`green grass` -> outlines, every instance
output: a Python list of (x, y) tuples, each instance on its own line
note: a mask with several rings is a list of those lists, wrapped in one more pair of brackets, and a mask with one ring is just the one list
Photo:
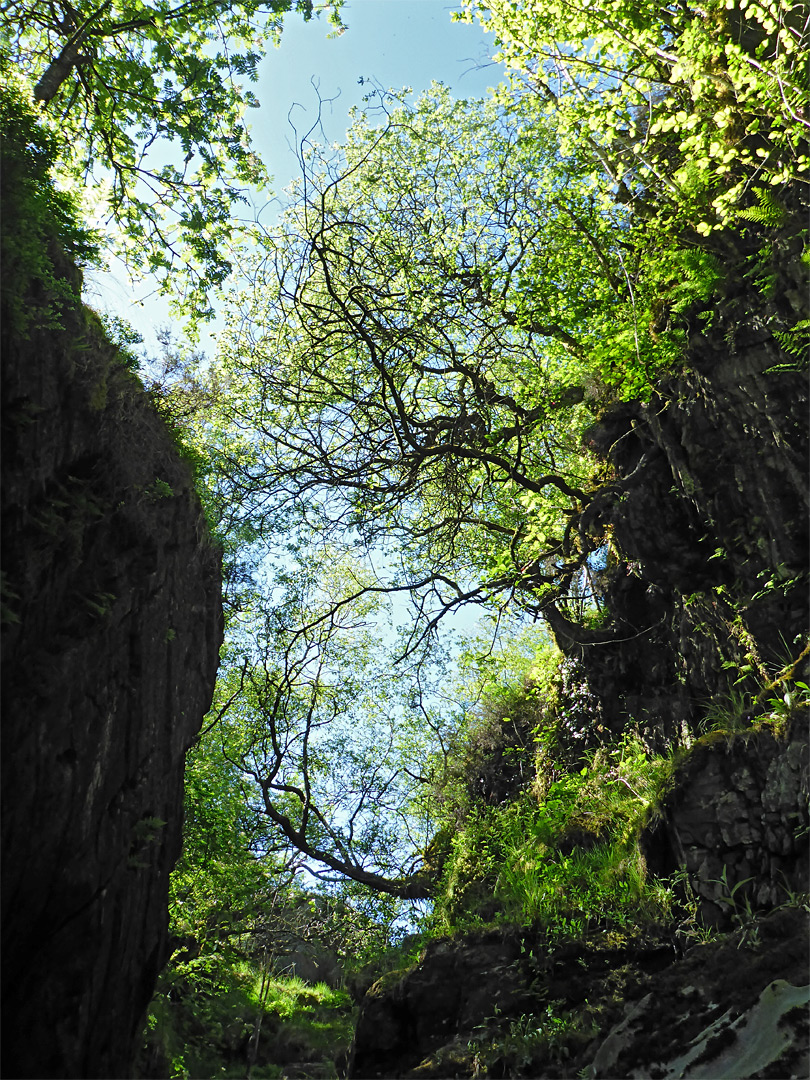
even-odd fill
[(673, 776), (674, 759), (648, 755), (638, 741), (628, 738), (594, 752), (580, 771), (522, 793), (517, 799), (499, 807), (479, 807), (469, 815), (465, 829), (457, 835), (445, 875), (445, 887), (436, 909), (437, 927), (446, 932), (493, 919), (505, 920), (523, 925), (542, 925), (549, 934), (577, 938), (596, 925), (629, 923), (664, 917), (674, 902), (672, 890), (649, 875), (637, 841), (643, 828), (651, 819)]
[[(274, 1080), (283, 1076), (287, 1062), (319, 1062), (319, 1075), (338, 1075), (332, 1062), (342, 1051), (347, 1050), (353, 1034), (354, 1012), (348, 992), (321, 984), (311, 985), (299, 978), (275, 976), (246, 960), (222, 967), (214, 980), (209, 974), (197, 980), (187, 972), (156, 996), (150, 1010), (144, 1058), (157, 1058), (171, 1080), (209, 1080), (250, 1076), (251, 1080)], [(249, 1042), (252, 1036), (259, 1038), (258, 1050), (251, 1066)]]
[(331, 988), (322, 982), (311, 984), (296, 976), (277, 976), (269, 974), (247, 962), (235, 965), (235, 974), (245, 981), (246, 993), (253, 1004), (284, 1018), (289, 1018), (299, 1012), (311, 1011), (316, 1008), (336, 1008), (347, 1004), (351, 1000), (345, 990)]

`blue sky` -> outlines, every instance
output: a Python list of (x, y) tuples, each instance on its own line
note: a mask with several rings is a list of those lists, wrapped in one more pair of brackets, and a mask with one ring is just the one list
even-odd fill
[(454, 6), (443, 0), (354, 0), (343, 8), (343, 18), (350, 28), (338, 38), (327, 39), (328, 24), (321, 20), (287, 20), (281, 46), (265, 59), (258, 94), (263, 106), (254, 117), (252, 125), (257, 144), (282, 188), (294, 176), (295, 162), (286, 147), (288, 111), (293, 104), (296, 123), (306, 114), (314, 115), (316, 96), (310, 81), (315, 79), (324, 98), (341, 95), (325, 116), (327, 133), (334, 142), (345, 133), (347, 112), (352, 105), (359, 105), (368, 88), (359, 84), (359, 79), (373, 80), (387, 88), (412, 87), (417, 92), (428, 87), (433, 80), (444, 82), (459, 97), (484, 96), (488, 87), (499, 81), (500, 68), (488, 62), (490, 41), (478, 27), (450, 22)]
[[(272, 49), (263, 62), (256, 92), (262, 107), (249, 115), (254, 141), (274, 179), (274, 190), (279, 193), (297, 174), (296, 160), (289, 144), (292, 138), (288, 115), (300, 130), (307, 128), (316, 115), (317, 95), (311, 82), (315, 81), (323, 98), (338, 98), (323, 111), (324, 128), (330, 142), (340, 141), (345, 133), (349, 108), (361, 104), (369, 80), (397, 90), (409, 85), (417, 94), (435, 80), (445, 83), (458, 98), (482, 96), (502, 78), (502, 68), (489, 62), (493, 42), (478, 26), (451, 22), (451, 13), (458, 6), (443, 0), (350, 0), (341, 12), (348, 29), (338, 37), (327, 37), (332, 29), (327, 20), (316, 18), (305, 24), (299, 16), (287, 16), (279, 49)], [(110, 273), (88, 281), (88, 299), (92, 305), (125, 318), (141, 332), (150, 351), (155, 351), (154, 328), (172, 322), (167, 303), (154, 294), (154, 286), (146, 280), (131, 287), (124, 267), (112, 266)], [(212, 342), (204, 338), (201, 347), (211, 350)]]

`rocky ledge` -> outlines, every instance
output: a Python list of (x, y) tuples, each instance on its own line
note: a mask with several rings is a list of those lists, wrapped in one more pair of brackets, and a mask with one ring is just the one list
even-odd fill
[(576, 942), (553, 945), (540, 932), (507, 930), (431, 943), (417, 968), (393, 980), (389, 977), (369, 990), (360, 1017), (349, 1075), (355, 1078), (433, 1077), (626, 1078), (741, 1080), (745, 1078), (802, 1078), (808, 1075), (808, 911), (794, 905), (747, 922), (734, 931), (702, 942), (661, 929), (624, 937), (599, 930)]

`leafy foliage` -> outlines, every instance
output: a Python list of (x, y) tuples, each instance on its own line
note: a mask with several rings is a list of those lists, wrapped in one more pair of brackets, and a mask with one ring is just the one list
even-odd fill
[(52, 177), (59, 154), (57, 139), (39, 123), (23, 100), (5, 85), (0, 90), (0, 129), (3, 133), (2, 156), (4, 226), (0, 234), (3, 270), (3, 306), (7, 329), (24, 336), (30, 329), (31, 307), (25, 292), (34, 282), (50, 296), (50, 305), (37, 309), (52, 320), (58, 321), (61, 302), (75, 300), (75, 283), (54, 273), (54, 250), (57, 246), (80, 267), (98, 260), (97, 238), (83, 225), (75, 197), (56, 188)]
[(563, 1002), (551, 1001), (541, 1011), (521, 1014), (518, 1018), (502, 1020), (499, 1030), (485, 1027), (484, 1035), (472, 1041), (469, 1047), (473, 1054), (473, 1064), (477, 1075), (491, 1075), (495, 1069), (507, 1071), (510, 1076), (527, 1075), (527, 1068), (537, 1068), (538, 1062), (562, 1064), (570, 1053), (572, 1044), (577, 1034), (586, 1039), (593, 1036), (593, 1032), (579, 1033), (575, 1013), (565, 1009)]
[(808, 365), (808, 357), (810, 357), (810, 319), (800, 319), (795, 326), (785, 331), (776, 331), (775, 334), (784, 352), (790, 356), (795, 356), (796, 360), (792, 364), (788, 362), (787, 369), (800, 370), (806, 370)]
[[(791, 650), (779, 661), (764, 666), (753, 656), (746, 657), (747, 663), (739, 664), (728, 662), (722, 666), (731, 669), (728, 693), (712, 700), (706, 705), (702, 728), (706, 732), (724, 736), (730, 741), (739, 736), (746, 737), (768, 727), (779, 737), (784, 735), (810, 705), (810, 690), (799, 674), (807, 677), (807, 658), (810, 653), (810, 643), (798, 637), (794, 645), (801, 645), (795, 656)], [(759, 679), (751, 677), (754, 671), (759, 675)]]
[[(708, 302), (741, 252), (736, 226), (747, 219), (746, 257), (769, 247), (762, 237), (806, 182), (805, 121), (795, 107), (804, 29), (788, 9), (724, 6), (631, 9), (619, 0), (603, 11), (543, 0), (520, 6), (494, 1), (476, 8), (496, 36), (515, 77), (491, 102), (454, 101), (440, 85), (416, 101), (375, 89), (341, 147), (328, 151), (317, 144), (317, 124), (300, 142), (302, 175), (277, 226), (265, 231), (233, 306), (216, 369), (224, 393), (206, 427), (216, 452), (228, 458), (226, 488), (269, 552), (280, 535), (293, 555), (322, 586), (327, 566), (363, 565), (322, 591), (317, 614), (302, 618), (288, 640), (326, 656), (345, 616), (385, 595), (408, 598), (412, 623), (402, 654), (418, 663), (429, 654), (440, 619), (467, 604), (546, 617), (554, 630), (576, 643), (611, 640), (610, 613), (593, 603), (610, 539), (599, 524), (603, 508), (622, 497), (622, 484), (598, 468), (583, 448), (584, 431), (614, 401), (648, 396), (657, 378), (678, 365), (686, 339), (686, 315)], [(294, 845), (303, 835), (277, 797), (295, 800), (316, 837), (331, 832), (310, 808), (306, 776), (318, 769), (314, 755), (295, 781), (282, 780), (271, 815)], [(525, 737), (503, 737), (510, 704), (480, 737), (480, 750), (516, 759), (529, 750)], [(240, 759), (260, 788), (267, 774)], [(440, 785), (451, 775), (444, 741)], [(338, 712), (316, 714), (339, 732)], [(289, 715), (293, 678), (279, 714)]]
[(216, 979), (192, 978), (189, 970), (176, 966), (163, 976), (161, 986), (150, 1007), (145, 1041), (140, 1060), (140, 1075), (170, 1076), (174, 1080), (220, 1076), (273, 1080), (284, 1075), (288, 1061), (318, 1062), (320, 1075), (337, 1077), (334, 1060), (349, 1049), (352, 1027), (352, 1006), (345, 991), (331, 989), (322, 983), (312, 986), (295, 977), (276, 977), (258, 963), (241, 962), (224, 969)]
[[(0, 21), (0, 58), (4, 73), (30, 100), (41, 103), (44, 120), (58, 145), (62, 170), (85, 185), (99, 185), (103, 213), (115, 221), (131, 265), (158, 275), (167, 287), (178, 284), (177, 269), (183, 267), (179, 292), (189, 300), (188, 314), (207, 312), (207, 291), (225, 279), (231, 268), (229, 249), (238, 229), (236, 215), (248, 189), (266, 186), (267, 170), (252, 149), (244, 113), (259, 103), (250, 88), (267, 45), (278, 42), (283, 14), (294, 9), (309, 18), (314, 10), (311, 0), (246, 0), (237, 4), (218, 0), (115, 0), (44, 3), (37, 0), (14, 0), (4, 5)], [(332, 19), (339, 24), (338, 1), (331, 6)]]
[(461, 808), (452, 810), (456, 825), (434, 918), (444, 931), (498, 917), (544, 927), (549, 934), (579, 937), (595, 925), (621, 925), (662, 915), (674, 903), (671, 891), (649, 878), (637, 840), (666, 790), (672, 771), (671, 760), (650, 755), (630, 736), (586, 754), (581, 769), (554, 758), (552, 721), (545, 719), (535, 729), (522, 786), (494, 805), (485, 797), (462, 793)]
[(754, 192), (758, 205), (739, 211), (739, 217), (765, 225), (776, 227), (784, 223), (785, 217), (785, 210), (769, 188), (755, 188)]
[[(587, 11), (566, 22), (570, 49), (551, 44), (568, 9), (540, 2), (521, 9), (491, 4), (491, 22), (518, 76), (493, 102), (458, 102), (438, 85), (417, 101), (375, 89), (339, 149), (317, 145), (317, 125), (300, 141), (302, 175), (278, 224), (265, 232), (231, 303), (228, 330), (211, 374), (200, 379), (207, 405), (194, 436), (217, 467), (217, 499), (250, 534), (253, 569), (263, 564), (264, 602), (246, 586), (240, 618), (252, 642), (236, 651), (250, 668), (223, 744), (288, 842), (338, 875), (350, 870), (361, 881), (399, 880), (383, 854), (393, 835), (378, 827), (348, 835), (334, 822), (351, 811), (344, 795), (353, 790), (365, 807), (386, 805), (401, 823), (426, 800), (407, 793), (406, 777), (447, 785), (455, 717), (428, 723), (441, 748), (432, 777), (405, 763), (409, 712), (370, 667), (371, 637), (358, 647), (358, 618), (369, 632), (384, 596), (407, 599), (411, 624), (400, 647), (417, 673), (434, 647), (436, 627), (447, 613), (470, 604), (546, 617), (555, 631), (575, 642), (609, 641), (616, 633), (599, 598), (598, 577), (611, 541), (599, 523), (603, 507), (622, 497), (622, 486), (583, 450), (583, 432), (616, 399), (648, 396), (656, 379), (678, 364), (686, 338), (684, 316), (710, 299), (738, 251), (729, 227), (746, 213), (748, 157), (705, 162), (697, 152), (723, 120), (693, 67), (676, 70), (660, 50), (696, 48), (688, 63), (710, 64), (709, 42), (690, 9), (632, 14), (617, 3), (614, 22)], [(480, 741), (482, 754), (530, 754), (526, 738), (502, 738), (510, 704)], [(789, 155), (776, 120), (760, 133), (791, 160), (791, 183), (801, 183), (802, 154)], [(700, 88), (679, 135), (665, 117), (693, 86)], [(340, 638), (362, 662), (341, 696), (330, 679), (349, 660)], [(752, 69), (746, 43), (729, 41), (729, 70)], [(391, 735), (360, 684), (382, 688)], [(761, 108), (770, 91), (759, 86), (729, 108)], [(372, 741), (348, 752), (342, 718)], [(350, 776), (383, 779), (373, 792)], [(778, 191), (760, 206), (777, 207)]]
[[(378, 94), (367, 113), (359, 115), (338, 158), (328, 161), (313, 145), (302, 155), (303, 178), (277, 231), (268, 231), (248, 273), (248, 285), (233, 303), (217, 371), (227, 390), (221, 423), (238, 498), (266, 535), (282, 528), (375, 558), (372, 589), (409, 595), (417, 618), (411, 648), (426, 639), (446, 612), (471, 603), (521, 608), (535, 615), (567, 601), (597, 543), (577, 521), (592, 499), (594, 466), (581, 446), (582, 429), (615, 396), (641, 392), (678, 355), (678, 333), (644, 334), (641, 327), (653, 317), (653, 255), (620, 206), (606, 207), (591, 163), (575, 152), (563, 158), (552, 124), (492, 103), (456, 102), (438, 85), (412, 106)], [(656, 273), (676, 274), (676, 263), (655, 254)]]
[(562, 0), (535, 0), (517, 6), (505, 0), (464, 0), (465, 18), (477, 17), (496, 35), (501, 58), (514, 72), (512, 88), (535, 102), (539, 111), (555, 110), (565, 145), (585, 140), (617, 186), (617, 194), (655, 225), (680, 236), (685, 229), (703, 237), (726, 228), (751, 199), (751, 188), (764, 183), (777, 189), (807, 184), (809, 123), (806, 114), (808, 29), (806, 5), (782, 1), (711, 0), (707, 3), (657, 4), (613, 0), (605, 5), (575, 4)]

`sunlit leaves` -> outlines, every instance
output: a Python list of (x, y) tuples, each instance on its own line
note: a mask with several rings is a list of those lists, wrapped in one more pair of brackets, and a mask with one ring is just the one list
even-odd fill
[[(243, 114), (257, 103), (249, 84), (256, 81), (258, 64), (269, 45), (277, 42), (283, 14), (296, 9), (307, 18), (312, 14), (311, 0), (247, 0), (234, 4), (222, 0), (154, 1), (110, 0), (104, 3), (48, 4), (30, 0), (18, 0), (4, 6), (0, 26), (3, 68), (24, 93), (41, 103), (44, 119), (59, 138), (63, 169), (80, 184), (91, 185), (110, 179), (107, 215), (117, 226), (131, 266), (156, 274), (169, 292), (187, 300), (191, 319), (206, 315), (208, 292), (225, 279), (231, 268), (231, 250), (239, 235), (237, 217), (247, 188), (262, 188), (269, 180), (264, 165), (252, 150)], [(330, 8), (335, 19), (341, 3), (337, 0)]]
[(272, 855), (277, 871), (281, 865), (333, 883), (345, 876), (399, 895), (407, 895), (407, 882), (419, 864), (418, 852), (426, 846), (431, 824), (430, 805), (414, 798), (411, 778), (424, 768), (427, 749), (433, 750), (443, 721), (434, 718), (424, 700), (428, 666), (391, 664), (396, 643), (392, 632), (385, 641), (384, 596), (364, 589), (369, 575), (335, 552), (308, 549), (292, 553), (275, 568), (267, 567), (252, 604), (232, 628), (211, 717), (194, 761), (222, 761), (224, 772), (237, 778), (254, 855)]
[[(395, 563), (380, 584), (412, 589), (426, 619), (467, 600), (514, 602), (517, 581), (531, 604), (531, 586), (522, 569), (545, 552), (550, 572), (571, 555), (569, 519), (585, 497), (589, 467), (580, 444), (581, 432), (606, 394), (642, 392), (673, 353), (671, 341), (644, 333), (652, 286), (638, 279), (647, 244), (620, 207), (607, 204), (587, 160), (577, 153), (562, 154), (552, 125), (519, 105), (456, 101), (437, 85), (415, 104), (380, 97), (377, 110), (358, 115), (343, 148), (330, 157), (315, 147), (304, 147), (302, 178), (277, 229), (268, 231), (252, 264), (245, 264), (246, 287), (230, 307), (230, 324), (218, 362), (230, 389), (226, 411), (233, 430), (252, 426), (257, 458), (238, 483), (339, 545), (359, 544), (366, 553), (383, 540)], [(544, 505), (548, 528), (535, 530), (519, 500), (532, 491)]]
[[(802, 179), (810, 124), (801, 104), (808, 94), (806, 58), (809, 43), (806, 5), (777, 0), (761, 3), (714, 0), (700, 4), (666, 5), (610, 0), (599, 5), (558, 0), (531, 0), (518, 6), (505, 0), (464, 0), (466, 18), (477, 16), (496, 36), (503, 60), (514, 72), (514, 86), (545, 108), (553, 109), (563, 135), (575, 143), (585, 129), (591, 149), (615, 184), (624, 183), (639, 199), (654, 191), (657, 221), (668, 227), (688, 225), (704, 236), (733, 223), (738, 209), (747, 203), (751, 182), (786, 184)], [(701, 184), (682, 185), (678, 171), (685, 160), (700, 175)], [(756, 151), (769, 147), (765, 161)]]

